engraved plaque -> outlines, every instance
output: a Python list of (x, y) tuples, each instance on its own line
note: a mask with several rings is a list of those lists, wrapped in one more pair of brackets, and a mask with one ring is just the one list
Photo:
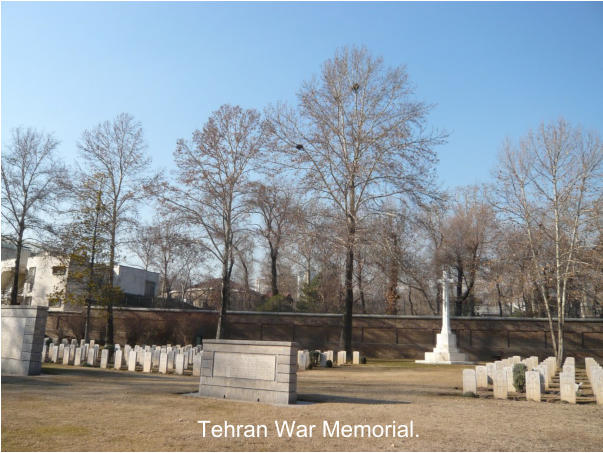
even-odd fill
[(214, 352), (214, 360), (213, 377), (222, 377), (246, 379), (254, 379), (271, 381), (275, 381), (276, 371), (276, 355), (270, 355), (237, 353), (221, 352)]

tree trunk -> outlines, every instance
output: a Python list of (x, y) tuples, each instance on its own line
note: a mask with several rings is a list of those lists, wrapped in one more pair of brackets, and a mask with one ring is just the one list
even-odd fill
[(16, 246), (15, 270), (13, 278), (13, 286), (11, 290), (11, 294), (10, 305), (18, 305), (19, 275), (21, 256), (23, 245), (23, 237), (25, 228), (23, 220), (19, 225), (19, 231)]
[(348, 237), (346, 259), (345, 286), (345, 307), (343, 333), (343, 345), (349, 358), (352, 356), (352, 326), (353, 304), (354, 300), (353, 295), (353, 280), (354, 258), (355, 226), (355, 219), (350, 219), (348, 227)]
[(462, 316), (462, 294), (463, 272), (462, 267), (459, 265), (457, 268), (456, 296), (455, 305), (455, 316)]
[(109, 264), (109, 287), (110, 295), (107, 307), (107, 326), (105, 338), (105, 346), (109, 348), (111, 356), (112, 347), (114, 343), (114, 320), (113, 316), (114, 278), (115, 257), (117, 221), (116, 216), (116, 207), (114, 204), (113, 211), (113, 215), (111, 229), (110, 255)]
[(270, 243), (270, 248), (271, 270), (271, 285), (272, 295), (275, 296), (279, 294), (277, 279), (277, 263), (278, 253), (273, 247)]

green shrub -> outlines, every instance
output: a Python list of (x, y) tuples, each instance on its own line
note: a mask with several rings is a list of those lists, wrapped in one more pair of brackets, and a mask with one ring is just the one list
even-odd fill
[(327, 360), (326, 363), (326, 367), (328, 368), (332, 368), (333, 366), (333, 362), (331, 360)]
[(367, 362), (367, 358), (363, 356), (360, 361), (361, 364), (366, 364)]
[(513, 384), (517, 392), (521, 393), (525, 392), (525, 383), (526, 385), (525, 377), (525, 373), (527, 370), (527, 366), (522, 363), (518, 363), (513, 366)]

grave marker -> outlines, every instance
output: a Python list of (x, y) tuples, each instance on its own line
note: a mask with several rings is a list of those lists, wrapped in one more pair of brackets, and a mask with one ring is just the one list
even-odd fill
[(474, 396), (477, 394), (476, 373), (474, 369), (464, 369), (462, 377), (463, 379), (463, 396)]

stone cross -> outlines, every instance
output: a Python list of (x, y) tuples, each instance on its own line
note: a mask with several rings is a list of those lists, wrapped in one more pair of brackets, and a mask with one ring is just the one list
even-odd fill
[(442, 279), (437, 282), (442, 284), (442, 327), (441, 334), (449, 335), (451, 333), (450, 326), (449, 300), (448, 291), (448, 284), (455, 281), (449, 277), (447, 272), (443, 271)]

